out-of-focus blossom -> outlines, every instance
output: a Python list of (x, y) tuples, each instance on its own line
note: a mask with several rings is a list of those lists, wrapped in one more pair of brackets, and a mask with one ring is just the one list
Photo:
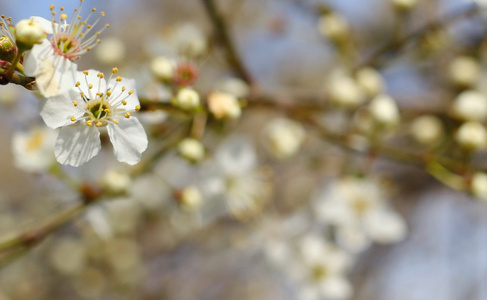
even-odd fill
[(158, 80), (165, 81), (170, 81), (173, 79), (175, 71), (176, 65), (176, 61), (172, 59), (165, 56), (159, 56), (157, 57), (156, 57), (152, 60), (150, 65), (150, 69), (152, 73)]
[(287, 158), (297, 153), (305, 137), (305, 132), (303, 127), (301, 124), (294, 121), (282, 118), (271, 120), (264, 128), (262, 134), (263, 143), (267, 150), (273, 155), (278, 158)]
[(49, 128), (36, 127), (24, 132), (16, 132), (13, 137), (12, 144), (12, 149), (14, 156), (16, 166), (21, 169), (28, 172), (39, 172), (46, 171), (55, 163), (55, 158), (53, 154), (56, 137), (56, 131)]
[(118, 65), (123, 61), (126, 55), (126, 48), (124, 44), (120, 39), (113, 37), (108, 37), (110, 38), (105, 38), (95, 50), (95, 55), (97, 60), (102, 63), (109, 66)]
[(473, 195), (483, 200), (487, 200), (487, 174), (482, 172), (478, 172), (473, 175), (471, 182), (471, 191)]
[[(384, 192), (379, 183), (374, 180), (365, 178), (349, 177), (345, 177), (333, 181), (326, 188), (317, 198), (316, 207), (315, 205), (317, 217), (325, 224), (329, 224), (346, 229), (341, 231), (348, 236), (338, 237), (344, 244), (343, 246), (354, 252), (358, 252), (364, 249), (360, 247), (351, 247), (359, 245), (366, 246), (365, 242), (352, 245), (347, 244), (347, 237), (351, 237), (350, 230), (356, 230), (355, 234), (359, 235), (362, 234), (368, 240), (383, 243), (389, 243), (396, 242), (404, 238), (406, 231), (406, 225), (400, 216), (390, 208), (386, 201)], [(340, 234), (340, 230), (336, 232)]]
[(222, 80), (217, 83), (216, 88), (219, 91), (233, 95), (238, 98), (241, 99), (245, 99), (250, 93), (250, 88), (246, 82), (238, 78), (227, 78), (223, 80)]
[(377, 96), (373, 99), (369, 105), (369, 110), (374, 120), (380, 125), (387, 126), (391, 126), (397, 124), (399, 121), (399, 111), (397, 106), (393, 98), (388, 95), (382, 94)]
[(331, 102), (337, 105), (347, 108), (354, 108), (358, 106), (363, 103), (365, 99), (364, 94), (362, 89), (352, 77), (344, 74), (341, 72), (337, 71), (331, 74), (326, 83), (327, 88), (326, 92), (329, 97)]
[(111, 169), (104, 173), (102, 180), (102, 184), (111, 191), (117, 193), (126, 191), (126, 190), (129, 186), (131, 182), (131, 179), (129, 175), (126, 171)]
[(335, 13), (331, 13), (329, 14), (325, 14), (320, 17), (318, 21), (318, 29), (321, 34), (325, 37), (335, 42), (341, 42), (347, 39), (350, 32), (350, 28), (348, 23), (345, 18)]
[(397, 8), (405, 11), (409, 10), (413, 8), (417, 5), (418, 0), (391, 0), (392, 4)]

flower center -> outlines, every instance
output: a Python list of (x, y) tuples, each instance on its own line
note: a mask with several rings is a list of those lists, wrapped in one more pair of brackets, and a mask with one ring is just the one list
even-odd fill
[(73, 61), (80, 57), (81, 48), (77, 40), (73, 36), (66, 33), (58, 33), (57, 37), (54, 37), (50, 40), (55, 53), (68, 59)]
[(87, 103), (87, 110), (85, 114), (88, 120), (90, 120), (97, 126), (106, 126), (108, 121), (112, 114), (112, 106), (106, 101), (104, 97), (99, 97), (101, 98), (96, 98), (92, 100)]

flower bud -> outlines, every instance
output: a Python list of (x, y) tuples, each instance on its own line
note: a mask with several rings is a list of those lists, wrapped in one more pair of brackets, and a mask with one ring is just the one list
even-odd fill
[(361, 69), (357, 71), (356, 75), (356, 79), (357, 83), (362, 89), (368, 97), (374, 97), (380, 93), (384, 90), (384, 81), (381, 75), (375, 69), (368, 67)]
[(375, 97), (371, 102), (369, 106), (369, 110), (372, 116), (376, 122), (382, 125), (390, 126), (398, 123), (399, 119), (399, 112), (395, 102), (393, 98), (388, 95), (382, 94)]
[(182, 207), (183, 208), (189, 211), (192, 211), (200, 207), (202, 203), (202, 196), (199, 190), (196, 186), (187, 186), (180, 191), (179, 200)]
[(487, 119), (487, 96), (479, 92), (471, 90), (463, 92), (459, 94), (455, 100), (452, 105), (451, 110), (454, 116), (462, 120), (467, 121), (477, 121), (481, 122)]
[(482, 172), (478, 172), (473, 175), (471, 183), (471, 193), (475, 196), (484, 200), (487, 200), (487, 174)]
[(179, 143), (178, 148), (179, 154), (184, 158), (191, 162), (195, 163), (200, 161), (204, 158), (205, 152), (204, 148), (200, 141), (197, 140), (192, 138), (186, 138)]
[(175, 71), (176, 65), (175, 61), (169, 58), (162, 56), (160, 56), (153, 59), (150, 65), (150, 69), (152, 73), (158, 80), (165, 81), (172, 80)]
[(103, 186), (114, 192), (124, 192), (130, 184), (132, 180), (131, 180), (130, 176), (126, 172), (115, 170), (108, 170), (104, 175), (102, 179), (102, 182)]
[(273, 120), (267, 124), (262, 133), (263, 137), (264, 145), (271, 154), (278, 158), (287, 158), (295, 154), (299, 149), (304, 138), (305, 134), (304, 130), (301, 124), (287, 119), (279, 118)]
[(209, 110), (213, 115), (217, 119), (236, 119), (240, 117), (241, 113), (241, 108), (239, 103), (236, 97), (230, 94), (219, 92), (212, 92), (208, 97), (208, 106)]
[(476, 150), (485, 147), (487, 140), (487, 134), (486, 130), (483, 125), (478, 122), (467, 122), (462, 124), (458, 130), (455, 136), (455, 140), (463, 147), (469, 150)]
[(427, 145), (434, 145), (440, 141), (444, 134), (443, 126), (441, 122), (437, 117), (428, 115), (424, 115), (415, 119), (411, 124), (410, 132), (415, 140), (422, 144)]
[(15, 27), (15, 34), (17, 45), (24, 50), (28, 50), (32, 48), (36, 44), (46, 37), (43, 27), (40, 23), (35, 21), (32, 19), (28, 20), (26, 19), (18, 22)]
[(392, 4), (398, 9), (403, 11), (407, 11), (411, 9), (416, 5), (418, 1), (416, 0), (392, 0)]
[(321, 33), (324, 36), (335, 42), (340, 42), (346, 40), (349, 34), (350, 29), (347, 21), (341, 16), (334, 13), (325, 14), (320, 17), (318, 23), (318, 29)]
[(364, 99), (363, 91), (358, 85), (354, 79), (348, 76), (341, 74), (335, 74), (331, 76), (328, 85), (328, 94), (332, 102), (340, 106), (350, 108), (354, 108), (358, 106), (363, 103)]
[(459, 56), (450, 63), (449, 70), (449, 77), (452, 82), (460, 86), (472, 86), (477, 80), (480, 74), (480, 67), (478, 62), (474, 58), (467, 56)]
[(12, 62), (18, 52), (18, 49), (14, 41), (9, 37), (5, 35), (0, 37), (0, 60), (10, 62)]
[(126, 55), (126, 48), (124, 44), (121, 40), (117, 38), (112, 37), (110, 38), (105, 38), (100, 45), (96, 47), (95, 52), (95, 56), (98, 61), (108, 66), (121, 64)]
[(196, 108), (200, 105), (200, 96), (194, 89), (186, 87), (188, 88), (184, 88), (180, 89), (176, 97), (176, 105), (183, 109), (188, 110), (192, 110)]

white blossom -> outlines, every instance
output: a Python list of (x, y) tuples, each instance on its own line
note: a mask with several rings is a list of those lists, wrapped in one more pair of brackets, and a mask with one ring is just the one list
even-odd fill
[[(140, 109), (139, 101), (135, 92), (135, 80), (110, 76), (108, 82), (104, 79), (104, 74), (94, 70), (76, 73), (77, 82), (68, 92), (41, 102), (41, 116), (47, 125), (52, 128), (61, 128), (56, 142), (55, 153), (58, 162), (74, 166), (78, 166), (88, 161), (101, 150), (100, 135), (100, 130), (106, 128), (116, 156), (118, 160), (132, 165), (138, 163), (141, 157), (141, 153), (147, 148), (148, 141), (144, 129), (137, 119), (130, 114)], [(113, 73), (119, 71), (114, 67)]]
[(12, 149), (14, 156), (16, 166), (21, 169), (30, 172), (36, 172), (47, 171), (55, 161), (55, 158), (53, 154), (56, 136), (56, 132), (49, 128), (44, 128), (36, 127), (24, 132), (16, 132), (13, 137), (12, 145)]
[(221, 92), (215, 92), (217, 91), (211, 93), (208, 97), (208, 106), (209, 110), (213, 115), (217, 119), (236, 119), (240, 117), (241, 113), (241, 108), (237, 98), (233, 95)]
[(452, 105), (451, 109), (454, 116), (462, 120), (467, 121), (476, 121), (481, 122), (487, 120), (487, 96), (477, 91), (472, 90), (464, 91), (457, 96)]
[(262, 132), (263, 143), (267, 150), (273, 155), (278, 158), (286, 158), (291, 156), (298, 152), (305, 136), (305, 131), (301, 124), (294, 121), (282, 118), (278, 118), (269, 122), (264, 128)]
[(92, 15), (97, 9), (92, 9), (91, 13), (83, 20), (80, 15), (82, 0), (79, 8), (75, 10), (69, 22), (67, 21), (68, 17), (64, 12), (62, 7), (57, 21), (55, 18), (54, 5), (50, 5), (53, 17), (51, 22), (38, 16), (33, 19), (44, 26), (44, 31), (49, 34), (48, 39), (43, 39), (41, 43), (35, 45), (26, 57), (24, 64), (25, 74), (36, 78), (36, 84), (41, 93), (44, 97), (53, 97), (65, 92), (71, 88), (75, 82), (75, 74), (77, 70), (77, 66), (74, 62), (98, 43), (100, 42), (99, 35), (101, 31), (93, 32), (93, 28), (104, 14), (102, 11), (99, 17), (92, 24), (88, 24)]

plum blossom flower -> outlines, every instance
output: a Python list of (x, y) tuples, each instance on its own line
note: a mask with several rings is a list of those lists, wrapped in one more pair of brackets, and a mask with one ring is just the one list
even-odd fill
[[(78, 166), (88, 161), (101, 150), (100, 130), (106, 128), (116, 156), (118, 160), (132, 165), (138, 163), (148, 144), (147, 137), (142, 124), (130, 114), (140, 109), (140, 104), (135, 92), (135, 80), (112, 76), (106, 81), (103, 73), (93, 70), (76, 73), (77, 82), (70, 90), (58, 96), (41, 101), (41, 110), (40, 114), (46, 124), (52, 128), (61, 128), (55, 146), (55, 155), (59, 163)], [(112, 75), (119, 70), (114, 67)]]
[[(68, 17), (64, 12), (64, 7), (60, 7), (60, 13), (58, 14), (54, 11), (54, 5), (50, 6), (52, 18), (51, 22), (41, 17), (33, 17), (34, 21), (40, 23), (49, 36), (40, 43), (34, 46), (29, 54), (26, 58), (24, 65), (26, 75), (35, 77), (37, 86), (44, 97), (51, 97), (56, 96), (70, 89), (75, 82), (75, 73), (77, 70), (77, 66), (74, 62), (93, 47), (100, 42), (99, 36), (102, 30), (108, 27), (108, 24), (100, 31), (92, 33), (94, 27), (105, 13), (101, 12), (99, 17), (91, 24), (88, 24), (92, 15), (97, 11), (94, 7), (90, 14), (84, 19), (81, 18), (80, 13), (83, 0), (81, 0), (79, 8), (75, 9), (69, 23), (67, 21)], [(59, 20), (55, 19), (56, 14), (59, 15)]]

